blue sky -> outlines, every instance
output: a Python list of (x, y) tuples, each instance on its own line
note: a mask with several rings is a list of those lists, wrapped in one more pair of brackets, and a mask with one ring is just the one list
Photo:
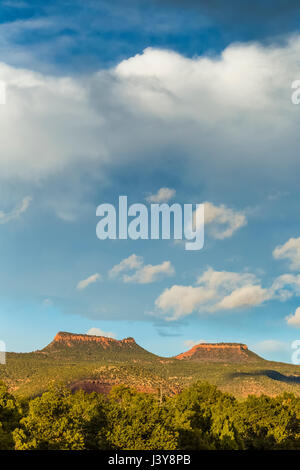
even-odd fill
[[(119, 338), (133, 335), (138, 343), (157, 354), (168, 355), (178, 354), (199, 341), (241, 341), (266, 358), (291, 361), (291, 341), (299, 339), (300, 307), (299, 135), (300, 107), (291, 103), (291, 83), (300, 78), (300, 34), (298, 29), (300, 10), (296, 2), (250, 2), (223, 2), (154, 0), (90, 1), (30, 2), (9, 0), (1, 2), (0, 45), (0, 79), (7, 83), (7, 101), (0, 108), (2, 135), (0, 143), (0, 338), (6, 342), (8, 351), (28, 351), (44, 347), (59, 330), (85, 333), (93, 327)], [(127, 195), (130, 203), (146, 203), (150, 195), (158, 200), (160, 188), (171, 188), (172, 197), (165, 196), (160, 202), (207, 203), (204, 250), (191, 253), (172, 241), (101, 241), (96, 238), (96, 206), (105, 202), (116, 204), (120, 195)], [(130, 261), (116, 277), (109, 274), (112, 268), (128, 258), (136, 263), (130, 269)], [(96, 275), (95, 282), (87, 282), (82, 290), (77, 284)]]

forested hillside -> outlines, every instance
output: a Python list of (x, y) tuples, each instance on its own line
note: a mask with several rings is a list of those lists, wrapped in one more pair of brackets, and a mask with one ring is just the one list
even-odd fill
[(8, 392), (5, 385), (0, 385), (0, 449), (35, 450), (82, 450), (86, 449), (111, 450), (191, 450), (218, 449), (235, 450), (300, 449), (300, 399), (291, 394), (286, 393), (276, 398), (265, 396), (249, 396), (245, 401), (238, 401), (232, 394), (223, 393), (213, 386), (206, 383), (197, 383), (172, 398), (137, 392), (124, 386), (113, 388), (108, 396), (95, 393), (90, 394), (80, 391), (73, 394), (66, 388), (54, 386), (39, 397), (29, 400), (20, 400)]
[(138, 345), (132, 337), (119, 341), (111, 338), (67, 333), (58, 333), (52, 342), (43, 349), (30, 353), (6, 353), (6, 365), (0, 365), (0, 380), (6, 383), (10, 392), (21, 397), (32, 397), (42, 394), (53, 383), (63, 384), (74, 391), (80, 389), (108, 393), (114, 385), (125, 385), (157, 395), (159, 389), (169, 396), (176, 394), (197, 381), (206, 381), (237, 397), (244, 398), (251, 394), (265, 394), (274, 396), (287, 392), (300, 396), (300, 366), (267, 361), (250, 351), (246, 346), (235, 343), (222, 343), (199, 345), (176, 357), (159, 357)]

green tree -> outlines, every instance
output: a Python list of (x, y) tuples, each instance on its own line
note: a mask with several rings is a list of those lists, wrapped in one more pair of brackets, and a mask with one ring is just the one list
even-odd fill
[(60, 387), (52, 387), (40, 397), (30, 400), (28, 415), (21, 420), (21, 427), (14, 431), (15, 448), (18, 450), (37, 449), (48, 450), (54, 449), (71, 450), (77, 450), (95, 448), (101, 443), (104, 448), (105, 444), (98, 438), (105, 425), (105, 418), (103, 410), (103, 399), (95, 394), (89, 396), (83, 392), (78, 392), (73, 395), (67, 389)]
[(185, 419), (181, 416), (180, 420), (177, 412), (170, 404), (170, 399), (165, 399), (161, 401), (155, 396), (134, 391), (127, 387), (121, 386), (113, 389), (110, 394), (109, 400), (108, 419), (109, 427), (107, 438), (112, 448), (128, 450), (173, 450), (178, 448), (179, 427)]
[(240, 403), (238, 413), (236, 413), (235, 422), (237, 428), (244, 439), (246, 448), (263, 450), (272, 449), (300, 449), (300, 431), (299, 427), (300, 423), (299, 403), (299, 399), (290, 394), (286, 394), (278, 397), (258, 396), (249, 396), (245, 401)]
[(214, 386), (208, 383), (197, 382), (180, 393), (175, 399), (176, 407), (180, 413), (184, 413), (189, 417), (190, 427), (182, 430), (180, 434), (180, 449), (194, 449), (203, 450), (208, 449), (210, 450), (215, 449), (215, 440), (212, 435), (211, 428), (213, 420), (212, 415), (212, 407), (222, 398), (223, 394)]
[(14, 443), (12, 434), (15, 428), (19, 425), (19, 421), (21, 417), (21, 409), (13, 395), (8, 392), (6, 385), (0, 382), (0, 450), (9, 450), (14, 448)]
[(241, 450), (245, 449), (244, 441), (237, 428), (235, 422), (239, 404), (233, 396), (224, 393), (211, 408), (211, 426), (210, 430), (211, 438), (214, 442), (214, 446), (216, 449), (229, 450)]

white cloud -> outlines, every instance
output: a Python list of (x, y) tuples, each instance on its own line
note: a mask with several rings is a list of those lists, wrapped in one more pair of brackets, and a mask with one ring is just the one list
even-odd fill
[[(0, 118), (1, 131), (0, 152), (0, 179), (15, 177), (38, 182), (41, 177), (58, 174), (71, 167), (73, 171), (82, 164), (92, 168), (94, 163), (108, 165), (125, 164), (151, 158), (152, 167), (175, 164), (184, 156), (186, 169), (197, 180), (205, 174), (205, 181), (215, 185), (217, 174), (220, 185), (238, 164), (245, 170), (236, 177), (248, 178), (248, 169), (268, 178), (273, 178), (269, 171), (270, 162), (278, 177), (284, 176), (282, 170), (294, 164), (298, 166), (297, 139), (300, 117), (296, 106), (292, 106), (287, 96), (287, 86), (298, 73), (298, 59), (300, 51), (300, 37), (295, 35), (283, 46), (265, 46), (258, 44), (235, 44), (228, 46), (219, 56), (187, 58), (173, 51), (149, 48), (142, 53), (124, 60), (109, 70), (102, 70), (84, 77), (57, 77), (0, 64), (0, 79), (7, 83), (7, 104)], [(167, 147), (168, 159), (162, 159)], [(222, 235), (217, 231), (218, 236), (228, 236), (225, 230)], [(135, 129), (134, 139), (130, 130)], [(285, 160), (281, 159), (284, 148)]]
[(159, 315), (163, 314), (167, 320), (176, 320), (197, 311), (200, 313), (212, 313), (223, 310), (229, 310), (241, 309), (259, 305), (272, 297), (273, 293), (270, 289), (266, 289), (262, 287), (255, 275), (248, 273), (239, 273), (223, 271), (216, 271), (209, 267), (198, 279), (195, 286), (172, 285), (172, 287), (165, 289), (155, 302), (156, 307), (159, 311)]
[(173, 198), (177, 192), (173, 189), (166, 187), (161, 187), (155, 194), (151, 195), (146, 198), (147, 202), (152, 203), (160, 203), (167, 202)]
[(156, 265), (143, 265), (143, 258), (134, 254), (115, 265), (110, 271), (108, 275), (112, 278), (116, 277), (125, 271), (135, 271), (132, 275), (124, 274), (122, 277), (123, 281), (127, 283), (135, 283), (146, 284), (154, 282), (159, 278), (163, 276), (168, 276), (174, 274), (175, 270), (170, 261), (164, 261), (163, 263)]
[(112, 332), (106, 332), (102, 330), (101, 329), (96, 327), (91, 327), (86, 334), (96, 336), (103, 336), (105, 337), (116, 338), (116, 334)]
[(186, 286), (178, 285), (174, 285), (170, 288), (165, 289), (161, 295), (156, 299), (155, 303), (156, 307), (166, 315), (166, 320), (170, 321), (179, 319), (190, 314), (195, 310), (206, 305), (215, 298), (216, 292), (213, 290), (209, 290), (203, 287)]
[[(174, 285), (164, 290), (156, 300), (155, 303), (157, 311), (154, 313), (160, 316), (164, 316), (167, 321), (176, 320), (197, 311), (200, 314), (211, 314), (222, 311), (231, 311), (250, 308), (258, 306), (269, 300), (275, 299), (283, 301), (295, 296), (300, 297), (300, 275), (286, 274), (277, 277), (270, 286), (263, 287), (260, 280), (252, 273), (245, 272), (241, 273), (226, 271), (217, 271), (209, 267), (203, 273), (196, 281), (195, 285)], [(288, 324), (296, 326), (300, 325), (300, 306), (295, 314), (286, 318)]]
[(223, 205), (217, 206), (209, 202), (206, 202), (204, 207), (205, 209), (205, 227), (209, 226), (209, 229), (212, 236), (217, 239), (222, 239), (231, 237), (237, 230), (247, 224), (247, 220), (245, 214), (242, 212), (236, 211)]
[[(6, 81), (7, 95), (5, 112), (0, 114), (0, 120), (2, 137), (0, 143), (0, 169), (1, 179), (16, 177), (21, 180), (30, 180), (35, 181), (41, 177), (49, 176), (61, 171), (71, 164), (75, 164), (83, 160), (87, 163), (93, 159), (103, 157), (103, 150), (96, 134), (101, 126), (102, 119), (99, 113), (94, 112), (87, 98), (87, 89), (79, 80), (66, 77), (61, 78), (48, 76), (27, 70), (16, 69), (0, 62), (0, 79)], [(19, 135), (17, 140), (14, 135)]]
[(274, 297), (276, 297), (280, 300), (284, 301), (293, 296), (293, 295), (300, 296), (300, 275), (288, 274), (282, 274), (275, 279), (271, 287), (271, 291), (273, 292)]
[(22, 200), (22, 201), (20, 205), (10, 212), (6, 212), (0, 211), (0, 224), (4, 224), (18, 218), (19, 216), (25, 212), (26, 212), (29, 207), (32, 200), (32, 198), (28, 196)]
[(248, 284), (253, 283), (257, 281), (256, 275), (249, 273), (240, 273), (225, 271), (217, 271), (209, 267), (202, 275), (197, 278), (197, 284), (203, 285), (207, 286), (211, 288), (217, 288), (221, 286), (226, 289), (229, 290)]
[(118, 264), (113, 267), (109, 272), (109, 276), (112, 278), (116, 277), (121, 273), (124, 271), (137, 269), (141, 267), (143, 263), (143, 258), (134, 254), (123, 260)]
[(78, 282), (77, 287), (78, 290), (82, 290), (89, 286), (91, 284), (96, 282), (101, 279), (101, 277), (99, 273), (95, 273), (87, 278)]
[(156, 265), (146, 265), (139, 269), (132, 275), (124, 275), (123, 278), (124, 282), (134, 282), (144, 284), (155, 282), (158, 278), (165, 275), (169, 276), (174, 274), (175, 270), (170, 261), (164, 261), (163, 263)]
[(295, 327), (300, 328), (300, 307), (298, 307), (295, 312), (295, 313), (290, 315), (286, 317), (286, 323), (291, 326)]
[(299, 270), (300, 268), (300, 237), (298, 238), (291, 238), (284, 244), (275, 248), (273, 252), (273, 255), (275, 259), (288, 259), (290, 262), (290, 268), (293, 270)]
[[(239, 229), (246, 225), (247, 221), (245, 213), (228, 207), (223, 204), (217, 206), (210, 202), (204, 202), (204, 216), (205, 232), (216, 239), (223, 239), (231, 237)], [(193, 230), (195, 230), (197, 217), (201, 220), (202, 210), (201, 206), (193, 212), (193, 220), (189, 224), (188, 230), (191, 231), (191, 226), (193, 223)]]
[(215, 310), (227, 310), (231, 309), (244, 308), (258, 305), (262, 304), (266, 300), (270, 299), (271, 295), (268, 289), (264, 289), (259, 285), (246, 285), (235, 290), (227, 296), (225, 297), (212, 308)]

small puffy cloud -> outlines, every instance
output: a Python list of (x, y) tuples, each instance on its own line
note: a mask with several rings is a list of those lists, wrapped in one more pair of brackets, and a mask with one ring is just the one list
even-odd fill
[(300, 328), (300, 307), (298, 307), (295, 312), (295, 313), (290, 315), (286, 317), (286, 323), (291, 326), (298, 328)]
[(221, 286), (227, 289), (230, 289), (242, 286), (242, 285), (247, 284), (253, 283), (257, 280), (255, 275), (250, 273), (240, 273), (225, 271), (217, 271), (209, 267), (202, 275), (197, 278), (197, 284), (202, 285), (206, 285), (212, 288), (217, 288)]
[(156, 265), (146, 265), (139, 269), (132, 275), (124, 275), (123, 278), (124, 282), (134, 282), (144, 284), (155, 282), (159, 277), (166, 275), (174, 275), (175, 270), (170, 261), (164, 261), (163, 263)]
[(285, 244), (277, 246), (273, 251), (273, 255), (275, 259), (288, 259), (290, 262), (290, 268), (293, 270), (299, 270), (300, 268), (300, 237), (296, 238), (290, 238)]
[(172, 275), (176, 272), (170, 261), (164, 261), (163, 263), (156, 265), (143, 265), (143, 258), (133, 254), (129, 257), (123, 260), (117, 265), (116, 265), (110, 270), (109, 275), (111, 277), (116, 277), (124, 271), (135, 271), (132, 275), (125, 274), (121, 277), (125, 283), (133, 283), (146, 284), (154, 282), (159, 278), (163, 276), (167, 276)]
[(160, 203), (167, 202), (173, 198), (175, 196), (176, 192), (175, 190), (167, 187), (161, 187), (155, 194), (151, 195), (146, 198), (147, 202), (152, 203)]
[(106, 332), (102, 330), (101, 329), (96, 327), (91, 327), (86, 334), (88, 335), (99, 336), (103, 336), (112, 338), (116, 338), (116, 334), (112, 332)]
[(99, 273), (95, 273), (87, 278), (78, 282), (77, 287), (78, 290), (82, 290), (89, 286), (91, 284), (96, 282), (101, 279), (101, 277)]
[(286, 300), (294, 295), (299, 296), (300, 294), (300, 275), (288, 274), (284, 274), (277, 277), (274, 281), (271, 287), (271, 291), (273, 292), (273, 296), (278, 299), (282, 301)]
[(298, 297), (300, 296), (300, 274), (295, 274), (287, 273), (279, 276), (275, 279), (272, 285), (269, 289), (271, 293), (273, 298), (278, 299), (281, 301), (285, 301), (290, 298), (295, 296)]
[(186, 286), (178, 285), (174, 285), (170, 288), (165, 289), (161, 295), (156, 299), (155, 304), (157, 308), (165, 313), (167, 313), (166, 320), (170, 321), (179, 319), (190, 314), (195, 310), (200, 308), (201, 306), (206, 305), (215, 298), (216, 294), (214, 290), (210, 290), (203, 287)]
[(10, 212), (6, 212), (0, 211), (0, 224), (4, 224), (18, 218), (19, 216), (25, 212), (26, 212), (29, 207), (32, 200), (31, 196), (27, 196), (21, 201), (20, 205)]
[(202, 339), (202, 340), (195, 341), (191, 339), (187, 340), (184, 341), (184, 346), (188, 348), (189, 349), (190, 349), (195, 346), (202, 343), (204, 343), (208, 342)]
[[(209, 234), (212, 238), (219, 239), (231, 238), (235, 232), (247, 224), (246, 216), (244, 212), (235, 210), (227, 207), (223, 204), (217, 206), (210, 202), (205, 202), (193, 211), (192, 219), (187, 220), (187, 227), (185, 227), (186, 233), (191, 233), (202, 228), (204, 221), (205, 233)], [(175, 243), (183, 243), (176, 239)]]
[(134, 254), (123, 260), (118, 264), (113, 267), (109, 272), (109, 277), (113, 278), (118, 276), (118, 275), (124, 271), (137, 269), (141, 267), (143, 263), (143, 258)]
[(270, 299), (271, 295), (268, 289), (264, 289), (259, 285), (246, 285), (235, 290), (227, 296), (225, 297), (212, 308), (215, 310), (225, 310), (241, 308), (245, 308), (262, 304), (266, 300)]
[(204, 208), (205, 214), (205, 227), (209, 226), (209, 231), (212, 236), (217, 239), (223, 239), (231, 237), (236, 231), (247, 224), (247, 220), (245, 215), (243, 212), (239, 211), (229, 208), (222, 204), (217, 206), (209, 202), (205, 202)]
[(176, 320), (197, 311), (200, 313), (212, 313), (223, 310), (230, 310), (241, 309), (259, 305), (272, 297), (273, 293), (270, 289), (263, 289), (255, 275), (248, 273), (239, 273), (223, 271), (216, 271), (209, 267), (197, 280), (196, 285), (184, 286), (178, 284), (164, 290), (161, 295), (157, 298), (155, 304), (157, 309), (165, 315), (166, 320)]

